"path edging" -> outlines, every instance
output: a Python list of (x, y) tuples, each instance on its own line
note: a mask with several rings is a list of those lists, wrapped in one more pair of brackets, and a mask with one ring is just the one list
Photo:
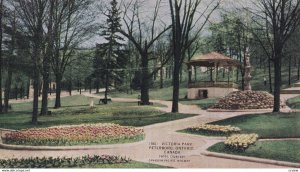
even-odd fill
[(128, 147), (137, 145), (142, 144), (147, 141), (145, 140), (145, 138), (144, 140), (138, 142), (130, 143), (119, 144), (105, 145), (98, 145), (80, 146), (40, 146), (34, 146), (16, 145), (11, 145), (0, 143), (0, 149), (13, 150), (32, 150), (47, 151), (51, 151), (70, 150), (86, 150), (105, 149), (111, 149), (123, 147)]
[(272, 112), (273, 109), (249, 109), (241, 110), (243, 109), (239, 110), (233, 110), (219, 109), (207, 109), (207, 112)]
[(206, 151), (205, 151), (201, 153), (202, 155), (207, 156), (221, 158), (236, 160), (246, 161), (250, 162), (261, 163), (274, 165), (290, 167), (296, 168), (300, 168), (300, 163), (285, 162), (283, 161), (272, 160), (260, 158), (249, 157), (225, 154), (212, 152)]

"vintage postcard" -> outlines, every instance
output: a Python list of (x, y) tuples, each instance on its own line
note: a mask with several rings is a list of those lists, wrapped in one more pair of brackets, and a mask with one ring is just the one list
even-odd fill
[(4, 172), (13, 172), (15, 168), (24, 171), (50, 169), (129, 169), (248, 169), (290, 169), (289, 172), (298, 172), (300, 165), (300, 0), (105, 0), (0, 0), (0, 169)]

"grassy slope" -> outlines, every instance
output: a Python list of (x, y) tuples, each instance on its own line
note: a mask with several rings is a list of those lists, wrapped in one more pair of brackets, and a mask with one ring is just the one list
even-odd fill
[[(53, 112), (51, 116), (39, 116), (39, 124), (37, 127), (46, 127), (58, 125), (71, 124), (94, 123), (116, 123), (121, 125), (134, 126), (142, 126), (184, 118), (188, 117), (192, 117), (194, 115), (180, 114), (166, 113), (158, 111), (153, 107), (149, 107), (137, 106), (137, 103), (111, 103), (108, 105), (96, 105), (96, 107), (92, 109), (88, 106), (90, 98), (82, 96), (73, 96), (71, 97), (67, 97), (62, 99), (62, 103), (63, 107), (60, 109), (49, 109)], [(7, 114), (0, 114), (0, 128), (21, 129), (35, 127), (30, 124), (31, 118), (31, 103), (20, 103), (18, 104), (13, 104), (13, 110)], [(52, 107), (52, 102), (50, 102), (49, 106)]]
[(259, 141), (253, 146), (252, 146), (244, 152), (232, 152), (228, 150), (226, 150), (224, 143), (218, 143), (209, 148), (208, 150), (214, 152), (231, 154), (243, 156), (248, 156), (253, 157), (264, 158), (268, 159), (284, 161), (300, 163), (300, 141)]
[(265, 114), (247, 115), (246, 115), (223, 120), (221, 121), (214, 122), (211, 124), (224, 125), (230, 125), (238, 127), (241, 129), (243, 133), (256, 133), (262, 138), (299, 138), (300, 136), (300, 129), (299, 131), (300, 123), (300, 113), (288, 113), (290, 114), (282, 113), (269, 113)]

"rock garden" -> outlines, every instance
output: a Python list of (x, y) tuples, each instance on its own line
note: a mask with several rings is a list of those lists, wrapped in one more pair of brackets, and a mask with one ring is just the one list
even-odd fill
[[(269, 109), (273, 108), (274, 96), (268, 93), (269, 92), (255, 91), (239, 91), (231, 93), (225, 97), (220, 99), (218, 103), (211, 107), (211, 109), (215, 109), (234, 110), (239, 110), (260, 109)], [(284, 106), (283, 102), (281, 106)]]

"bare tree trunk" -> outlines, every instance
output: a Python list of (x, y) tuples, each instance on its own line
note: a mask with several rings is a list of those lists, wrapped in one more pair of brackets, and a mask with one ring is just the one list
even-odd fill
[(173, 97), (172, 108), (172, 112), (175, 113), (179, 112), (179, 107), (178, 105), (179, 101), (179, 97), (180, 81), (180, 55), (179, 53), (177, 54), (176, 52), (175, 56), (176, 56), (174, 60), (174, 64), (173, 79)]
[(271, 60), (269, 56), (268, 62), (268, 66), (269, 78), (269, 82), (270, 90), (269, 90), (271, 94), (273, 92), (272, 81), (272, 75)]
[(83, 83), (79, 82), (79, 90), (80, 96), (82, 93), (82, 84)]
[(34, 93), (33, 98), (33, 109), (32, 118), (32, 122), (35, 126), (37, 124), (38, 112), (38, 105), (39, 89), (40, 77), (37, 65), (36, 63), (34, 69), (33, 73), (34, 71), (33, 84)]
[(300, 59), (298, 62), (298, 69), (297, 73), (298, 77), (297, 75), (298, 80), (300, 80)]
[(11, 88), (12, 74), (12, 70), (9, 68), (11, 68), (9, 64), (7, 71), (8, 69), (8, 74), (7, 79), (5, 85), (4, 101), (4, 112), (7, 113), (9, 108), (9, 104), (10, 94)]
[(183, 77), (183, 70), (181, 66), (180, 73), (180, 83), (182, 83)]
[(288, 75), (288, 83), (290, 87), (291, 85), (291, 77), (292, 63), (291, 65), (292, 61), (292, 57), (290, 55), (289, 60), (288, 73), (289, 77)]
[(18, 88), (16, 84), (15, 87), (15, 99), (18, 100)]
[(90, 80), (89, 87), (89, 92), (91, 95), (92, 91), (92, 80)]
[(58, 74), (56, 76), (56, 92), (55, 107), (53, 108), (57, 108), (56, 109), (61, 107), (61, 88), (62, 84), (61, 86), (62, 76)]
[(99, 92), (100, 86), (100, 80), (97, 76), (96, 81), (96, 94), (100, 93)]
[(280, 112), (280, 100), (281, 84), (281, 57), (282, 53), (275, 49), (274, 67), (275, 78), (274, 83), (274, 103), (273, 112)]
[[(149, 105), (149, 78), (148, 61), (148, 52), (144, 52), (144, 53), (141, 58), (142, 62), (141, 65), (142, 63), (142, 71), (141, 88), (141, 101), (143, 105)], [(145, 43), (146, 45), (147, 47), (147, 43)]]
[(105, 74), (105, 93), (104, 102), (102, 103), (107, 104), (108, 104), (108, 100), (107, 102), (108, 96), (109, 82), (108, 72), (106, 69)]
[(27, 99), (31, 98), (30, 97), (30, 88), (31, 84), (30, 86), (31, 80), (30, 76), (29, 78), (28, 76), (27, 85), (27, 94), (26, 92), (27, 96)]
[(70, 81), (69, 86), (69, 96), (72, 96), (72, 81)]
[(48, 101), (49, 85), (49, 76), (48, 78), (46, 73), (43, 77), (43, 83), (42, 94), (42, 98), (41, 113), (39, 114), (43, 115), (47, 115), (48, 113)]
[(164, 71), (163, 66), (161, 66), (160, 75), (160, 87), (161, 89), (164, 88)]

